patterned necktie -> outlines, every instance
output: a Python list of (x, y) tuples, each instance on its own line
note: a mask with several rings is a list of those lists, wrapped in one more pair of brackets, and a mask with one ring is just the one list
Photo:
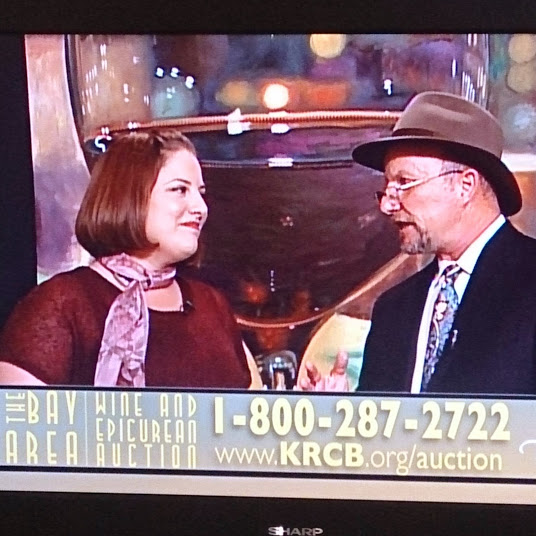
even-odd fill
[(421, 389), (422, 393), (426, 391), (430, 380), (442, 355), (454, 321), (455, 314), (459, 304), (458, 297), (454, 288), (454, 283), (461, 270), (460, 266), (456, 264), (446, 267), (440, 278), (440, 290), (435, 302), (433, 311), (425, 357)]

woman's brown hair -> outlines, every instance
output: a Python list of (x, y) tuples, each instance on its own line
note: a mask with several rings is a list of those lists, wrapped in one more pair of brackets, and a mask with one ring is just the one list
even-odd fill
[(75, 231), (79, 243), (95, 258), (121, 253), (152, 249), (156, 246), (147, 239), (145, 228), (149, 199), (159, 172), (169, 154), (183, 149), (196, 156), (195, 148), (189, 139), (179, 132), (171, 130), (153, 130), (148, 132), (132, 132), (113, 139), (108, 148), (95, 165), (76, 220)]

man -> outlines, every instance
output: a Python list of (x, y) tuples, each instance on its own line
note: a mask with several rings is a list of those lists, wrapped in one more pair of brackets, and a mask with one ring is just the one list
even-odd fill
[[(536, 394), (536, 241), (518, 232), (505, 218), (521, 210), (521, 195), (514, 176), (501, 161), (503, 138), (499, 123), (490, 113), (458, 96), (437, 92), (425, 92), (416, 96), (403, 112), (390, 137), (362, 144), (354, 150), (353, 157), (358, 163), (385, 172), (386, 188), (377, 194), (381, 209), (398, 227), (402, 250), (410, 254), (433, 253), (436, 259), (421, 271), (384, 293), (374, 305), (371, 327), (365, 346), (364, 359), (358, 391)], [(315, 384), (315, 373), (311, 371), (311, 383)]]

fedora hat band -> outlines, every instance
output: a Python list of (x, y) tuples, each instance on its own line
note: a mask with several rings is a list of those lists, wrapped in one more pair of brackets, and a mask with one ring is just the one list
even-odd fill
[(400, 136), (416, 136), (435, 137), (438, 135), (431, 130), (419, 128), (400, 128), (393, 131), (392, 134), (393, 137)]

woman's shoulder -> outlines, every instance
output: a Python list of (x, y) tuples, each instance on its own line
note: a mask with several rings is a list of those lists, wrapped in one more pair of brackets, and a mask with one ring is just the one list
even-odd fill
[(113, 289), (109, 283), (93, 270), (86, 266), (80, 266), (68, 271), (58, 273), (34, 287), (28, 296), (36, 297), (51, 298), (63, 301), (69, 301), (76, 300), (83, 296), (96, 296), (102, 293)]
[(230, 306), (227, 298), (223, 292), (215, 287), (211, 284), (197, 278), (189, 276), (180, 276), (178, 280), (182, 290), (185, 303), (190, 302), (194, 307), (209, 305), (227, 308)]
[(189, 276), (184, 276), (180, 275), (177, 279), (181, 288), (183, 288), (185, 293), (187, 289), (193, 294), (197, 295), (216, 296), (221, 296), (223, 293), (211, 284), (198, 278)]
[(65, 289), (74, 289), (77, 287), (102, 278), (87, 266), (80, 266), (70, 270), (58, 273), (45, 280), (35, 287), (35, 289), (42, 289), (43, 291), (47, 291)]

